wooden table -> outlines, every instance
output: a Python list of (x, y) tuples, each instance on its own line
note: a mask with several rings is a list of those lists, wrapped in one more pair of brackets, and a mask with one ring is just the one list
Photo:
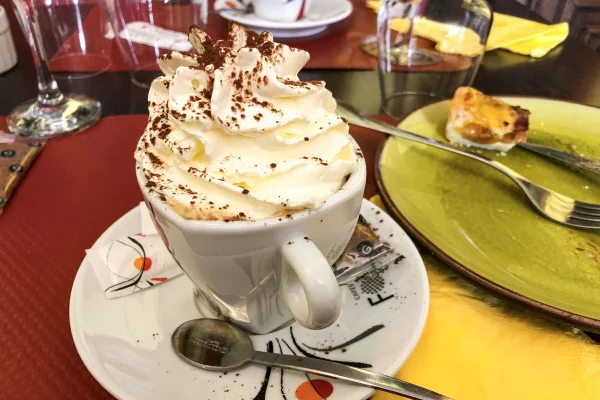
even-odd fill
[[(133, 173), (133, 149), (145, 123), (145, 117), (124, 115), (147, 113), (146, 91), (132, 85), (126, 72), (111, 72), (94, 78), (60, 83), (66, 90), (87, 94), (102, 101), (105, 118), (88, 132), (51, 141), (44, 149), (0, 218), (0, 372), (1, 399), (111, 399), (110, 395), (95, 382), (77, 355), (69, 331), (68, 304), (71, 285), (86, 248), (113, 222), (141, 199)], [(475, 87), (492, 94), (513, 94), (552, 97), (600, 106), (600, 57), (574, 39), (570, 38), (540, 61), (500, 50), (487, 53), (475, 81)], [(379, 110), (378, 74), (373, 71), (307, 70), (302, 73), (302, 79), (323, 79), (336, 96), (374, 114)], [(20, 61), (18, 67), (0, 77), (0, 115), (6, 115), (18, 104), (36, 95), (35, 73), (28, 49), (21, 34), (16, 34)], [(376, 148), (383, 136), (369, 131), (352, 129), (369, 163), (369, 180), (365, 196), (376, 194), (372, 173)], [(516, 3), (505, 0), (497, 2), (497, 11), (533, 19), (539, 19)], [(0, 4), (9, 9), (9, 0), (0, 0)], [(4, 119), (0, 119), (0, 128), (5, 129)]]

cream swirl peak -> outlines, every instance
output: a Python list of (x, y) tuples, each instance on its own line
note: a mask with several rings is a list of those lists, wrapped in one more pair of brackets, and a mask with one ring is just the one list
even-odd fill
[(198, 54), (173, 51), (161, 56), (159, 65), (165, 76), (157, 78), (151, 86), (149, 96), (149, 122), (136, 150), (137, 166), (146, 178), (146, 187), (155, 192), (184, 218), (210, 220), (252, 220), (287, 215), (300, 210), (319, 208), (327, 198), (341, 188), (346, 179), (357, 167), (359, 150), (349, 135), (347, 124), (335, 114), (336, 102), (321, 81), (301, 82), (296, 75), (309, 59), (307, 52), (274, 43), (271, 33), (257, 34), (231, 22), (227, 39), (215, 41), (197, 27), (190, 28), (189, 39)]

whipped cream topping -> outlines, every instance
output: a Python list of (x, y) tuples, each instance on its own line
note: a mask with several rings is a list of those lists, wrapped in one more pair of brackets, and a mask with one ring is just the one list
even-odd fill
[(250, 220), (289, 215), (299, 210), (320, 208), (327, 198), (340, 189), (347, 178), (357, 167), (360, 151), (348, 133), (348, 124), (335, 114), (336, 103), (322, 81), (301, 82), (296, 75), (309, 59), (307, 52), (274, 43), (270, 32), (257, 34), (231, 22), (227, 39), (215, 41), (197, 27), (190, 28), (189, 39), (198, 54), (172, 51), (160, 57), (159, 65), (164, 75), (152, 83), (148, 97), (149, 122), (135, 153), (137, 165), (145, 177), (147, 188), (159, 196), (184, 218), (208, 220)]

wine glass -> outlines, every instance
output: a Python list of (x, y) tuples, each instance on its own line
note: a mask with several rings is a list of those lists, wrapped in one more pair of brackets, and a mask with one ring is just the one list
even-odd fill
[[(10, 131), (21, 136), (37, 139), (45, 139), (81, 131), (97, 122), (101, 115), (101, 106), (98, 101), (79, 94), (65, 94), (61, 92), (51, 71), (49, 63), (54, 54), (61, 54), (67, 44), (67, 39), (71, 37), (85, 48), (86, 40), (84, 29), (85, 18), (94, 8), (103, 6), (93, 2), (81, 4), (77, 1), (53, 0), (13, 0), (13, 6), (24, 34), (31, 48), (37, 75), (38, 96), (17, 107), (6, 119)], [(47, 45), (54, 40), (55, 46)], [(97, 69), (106, 69), (104, 64)], [(69, 32), (61, 32), (67, 27)], [(59, 17), (62, 24), (57, 24)]]

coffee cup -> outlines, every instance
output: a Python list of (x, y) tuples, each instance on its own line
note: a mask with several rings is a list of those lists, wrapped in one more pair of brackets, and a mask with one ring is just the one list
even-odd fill
[(263, 334), (273, 331), (294, 320), (309, 329), (323, 329), (334, 323), (341, 312), (340, 290), (331, 266), (342, 253), (351, 237), (360, 212), (366, 178), (366, 166), (363, 158), (359, 158), (358, 164), (341, 189), (329, 197), (320, 209), (306, 210), (284, 216), (252, 221), (210, 221), (185, 219), (175, 212), (150, 189), (146, 187), (146, 180), (140, 168), (137, 169), (137, 179), (155, 225), (165, 244), (177, 262), (194, 284), (197, 304), (209, 305), (217, 316), (230, 321), (252, 333)]
[(297, 21), (303, 18), (307, 13), (310, 7), (311, 0), (253, 0), (252, 5), (253, 3), (254, 12), (258, 17), (269, 21), (289, 23)]

